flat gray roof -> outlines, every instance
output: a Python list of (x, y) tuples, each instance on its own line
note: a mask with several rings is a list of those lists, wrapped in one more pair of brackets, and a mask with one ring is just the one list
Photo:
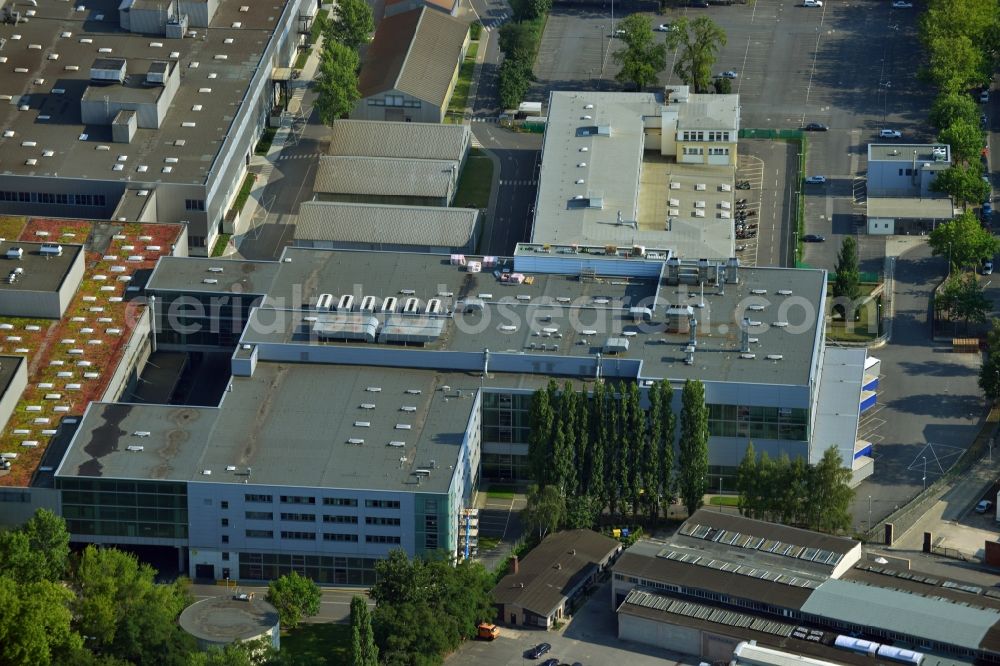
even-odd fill
[(266, 294), (270, 289), (273, 281), (278, 272), (279, 264), (275, 262), (229, 259), (165, 256), (160, 259), (149, 278), (146, 288), (151, 291), (182, 291), (186, 292)]
[[(119, 27), (118, 0), (97, 0), (85, 3), (86, 11), (75, 11), (84, 4), (41, 1), (37, 7), (19, 6), (37, 12), (28, 22), (0, 25), (0, 38), (5, 39), (5, 74), (0, 80), (0, 94), (10, 96), (11, 103), (0, 104), (0, 132), (13, 131), (13, 136), (0, 138), (0, 173), (66, 178), (203, 184), (228, 133), (235, 113), (234, 106), (240, 104), (286, 2), (247, 4), (249, 11), (240, 12), (245, 0), (221, 0), (209, 29), (192, 27), (198, 38), (175, 39), (123, 32)], [(138, 128), (131, 143), (112, 143), (111, 126), (81, 125), (80, 101), (90, 83), (90, 68), (100, 49), (112, 49), (109, 57), (127, 60), (129, 74), (144, 75), (154, 61), (176, 61), (182, 72), (179, 88), (159, 130)], [(162, 173), (166, 158), (178, 158), (170, 173)], [(112, 171), (113, 165), (124, 163), (123, 171)], [(183, 127), (182, 122), (196, 122), (196, 127)], [(27, 159), (37, 159), (36, 165), (26, 165)], [(10, 74), (20, 67), (28, 72)], [(101, 95), (97, 89), (90, 96)]]
[(4, 395), (8, 389), (20, 365), (25, 362), (25, 357), (12, 355), (0, 355), (0, 396)]
[(313, 188), (316, 193), (382, 196), (417, 197), (446, 197), (449, 193), (451, 183), (457, 180), (458, 161), (440, 160), (331, 156), (321, 156)]
[(936, 219), (941, 220), (951, 220), (955, 215), (955, 210), (951, 198), (946, 196), (931, 198), (907, 197), (869, 197), (866, 204), (868, 217), (877, 218)]
[[(911, 163), (915, 160), (922, 163), (927, 162), (940, 164), (942, 169), (949, 167), (951, 155), (950, 146), (946, 144), (909, 144), (895, 142), (897, 143), (876, 143), (868, 144), (868, 162), (877, 161), (906, 162)], [(935, 161), (934, 149), (941, 149), (945, 149), (945, 156)]]
[(461, 161), (470, 143), (470, 126), (432, 123), (420, 123), (339, 119), (330, 129), (330, 143), (327, 153), (332, 156), (353, 156), (450, 160)]
[[(532, 239), (534, 243), (645, 245), (672, 249), (676, 255), (692, 258), (727, 258), (734, 254), (733, 203), (733, 171), (731, 167), (680, 164), (656, 151), (645, 151), (645, 118), (654, 117), (658, 128), (663, 102), (661, 94), (645, 93), (552, 92), (550, 96)], [(696, 95), (695, 100), (669, 105), (678, 109), (679, 129), (722, 128), (738, 125), (738, 95)]]
[(307, 240), (358, 243), (446, 247), (464, 247), (474, 237), (479, 210), (470, 208), (425, 207), (314, 201), (301, 203), (294, 234), (295, 240)]
[[(54, 243), (62, 246), (62, 254), (58, 256), (40, 254), (42, 243), (15, 241), (0, 241), (0, 299), (5, 292), (26, 291), (55, 292), (60, 288), (78, 255), (83, 250), (81, 245)], [(23, 253), (20, 259), (7, 259), (7, 251), (18, 246), (22, 249)], [(7, 277), (16, 267), (24, 270), (14, 283), (9, 283)]]
[[(858, 409), (860, 405), (867, 353), (866, 348), (844, 348), (829, 346), (825, 348), (812, 439), (825, 445), (829, 443), (840, 443), (839, 453), (845, 464), (854, 460), (856, 443), (849, 433), (857, 434)], [(812, 447), (809, 464), (817, 464), (825, 452), (823, 446)]]
[[(364, 296), (399, 298), (399, 310), (407, 298), (416, 297), (425, 305), (432, 297), (442, 300), (442, 310), (456, 310), (454, 319), (448, 318), (442, 337), (422, 347), (407, 350), (416, 355), (425, 350), (481, 352), (486, 348), (538, 357), (540, 362), (555, 356), (582, 358), (581, 367), (592, 362), (609, 337), (623, 336), (629, 338), (629, 351), (604, 358), (605, 368), (619, 360), (642, 360), (642, 377), (791, 385), (808, 384), (818, 326), (823, 320), (820, 304), (825, 288), (825, 271), (808, 269), (740, 268), (740, 283), (725, 285), (725, 291), (706, 284), (703, 308), (695, 307), (700, 299), (697, 287), (662, 285), (654, 278), (580, 280), (575, 257), (566, 257), (564, 274), (530, 273), (531, 280), (518, 285), (502, 282), (491, 272), (472, 273), (450, 263), (448, 255), (287, 248), (264, 304), (278, 308), (312, 308), (321, 294), (354, 295), (357, 306)], [(322, 342), (310, 336), (309, 311), (275, 313), (258, 311), (249, 323), (242, 342), (369, 346), (364, 343)], [(665, 333), (663, 329), (666, 305), (688, 304), (699, 323), (697, 352), (692, 366), (685, 363), (689, 335)], [(761, 325), (750, 328), (752, 359), (740, 358), (740, 325), (744, 314)], [(634, 324), (628, 307), (655, 305), (651, 323)], [(457, 303), (476, 298), (485, 301), (482, 312), (457, 312)], [(747, 305), (764, 306), (761, 311), (743, 312)], [(162, 262), (153, 279), (164, 270)]]
[[(456, 373), (328, 365), (259, 363), (252, 377), (234, 377), (220, 407), (91, 403), (82, 420), (74, 440), (57, 471), (57, 476), (168, 480), (242, 484), (250, 467), (254, 484), (289, 486), (389, 490), (417, 489), (421, 492), (446, 493), (471, 414), (480, 378)], [(437, 468), (417, 486), (413, 470), (432, 466), (434, 460)], [(143, 446), (141, 451), (128, 451), (127, 446)], [(349, 441), (363, 438), (364, 444)]]

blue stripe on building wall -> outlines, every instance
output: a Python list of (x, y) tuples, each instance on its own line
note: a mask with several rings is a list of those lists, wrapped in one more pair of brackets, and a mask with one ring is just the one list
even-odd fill
[(867, 446), (860, 450), (855, 452), (854, 457), (855, 460), (861, 457), (870, 456), (873, 448), (872, 444), (868, 444)]
[(862, 401), (860, 406), (860, 410), (862, 413), (872, 407), (876, 404), (877, 395), (873, 395), (868, 398)]
[(866, 391), (874, 391), (878, 389), (878, 378), (876, 378), (867, 384), (864, 384), (862, 388)]

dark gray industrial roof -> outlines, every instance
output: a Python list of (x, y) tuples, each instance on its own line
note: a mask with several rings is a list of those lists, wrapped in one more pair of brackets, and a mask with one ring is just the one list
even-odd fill
[[(221, 0), (209, 29), (192, 28), (198, 38), (176, 39), (124, 32), (119, 29), (118, 0), (96, 0), (83, 3), (39, 2), (31, 21), (0, 25), (0, 38), (6, 39), (4, 75), (0, 80), (0, 95), (11, 95), (11, 103), (0, 104), (0, 134), (11, 129), (15, 136), (0, 138), (0, 173), (139, 182), (203, 183), (230, 130), (230, 125), (286, 3), (257, 4), (236, 0)], [(183, 75), (176, 95), (160, 129), (138, 129), (131, 143), (111, 143), (111, 127), (82, 126), (79, 102), (89, 84), (90, 67), (101, 48), (111, 48), (110, 58), (127, 60), (129, 73), (144, 75), (153, 61), (177, 61)], [(167, 158), (177, 158), (170, 173), (161, 172)], [(123, 154), (127, 158), (122, 172), (111, 171)], [(16, 68), (27, 68), (27, 73), (10, 73)], [(36, 165), (25, 165), (27, 159), (37, 159)], [(181, 126), (187, 122), (197, 122), (195, 127)], [(26, 111), (18, 110), (25, 102), (30, 108)], [(66, 70), (66, 66), (79, 66), (77, 71)], [(52, 156), (42, 156), (45, 150), (53, 151)], [(53, 88), (65, 91), (52, 95)]]
[(448, 195), (453, 181), (457, 181), (456, 175), (459, 165), (458, 161), (393, 158), (383, 158), (348, 156), (321, 156), (313, 188), (316, 193), (410, 197), (432, 197), (443, 198)]
[(572, 590), (580, 581), (594, 573), (598, 564), (604, 562), (622, 547), (619, 541), (586, 529), (559, 532), (549, 535), (520, 562), (518, 574), (512, 573), (501, 579), (493, 589), (494, 601), (499, 604), (514, 604), (541, 616), (547, 616), (566, 599)]
[[(92, 403), (82, 420), (75, 438), (57, 472), (57, 476), (243, 483), (249, 467), (255, 484), (312, 487), (396, 490), (410, 489), (436, 493), (447, 492), (462, 439), (472, 414), (479, 378), (458, 374), (445, 375), (427, 371), (325, 365), (258, 363), (253, 377), (234, 377), (220, 407)], [(414, 469), (437, 467), (417, 485)], [(127, 450), (129, 446), (142, 446), (142, 450)], [(349, 441), (363, 438), (364, 444)]]
[[(39, 251), (43, 244), (18, 241), (1, 241), (0, 246), (0, 298), (7, 292), (26, 291), (55, 292), (60, 288), (83, 246), (62, 244), (62, 256), (42, 255)], [(21, 259), (8, 259), (6, 256), (9, 249), (20, 247), (23, 251)], [(7, 282), (7, 275), (16, 268), (22, 268), (23, 272), (13, 284)], [(54, 240), (53, 244), (61, 244)]]
[[(705, 308), (693, 308), (699, 322), (698, 345), (692, 366), (685, 363), (689, 335), (663, 332), (663, 314), (668, 304), (696, 304), (701, 300), (697, 288), (658, 285), (658, 280), (638, 278), (581, 280), (574, 258), (565, 258), (566, 274), (531, 274), (532, 284), (501, 283), (491, 272), (471, 273), (451, 263), (447, 255), (287, 248), (279, 262), (238, 262), (236, 276), (253, 274), (253, 286), (239, 287), (243, 292), (267, 293), (266, 303), (277, 308), (311, 308), (321, 294), (387, 297), (441, 298), (445, 308), (455, 309), (460, 301), (478, 297), (486, 303), (483, 313), (457, 313), (440, 340), (424, 349), (477, 352), (487, 349), (539, 356), (540, 363), (554, 356), (581, 358), (581, 365), (591, 363), (608, 338), (622, 335), (631, 339), (628, 352), (604, 359), (606, 366), (621, 360), (642, 360), (642, 377), (740, 382), (800, 386), (809, 382), (825, 287), (825, 272), (816, 270), (769, 268), (740, 269), (740, 285), (726, 285), (724, 294), (714, 286), (705, 286)], [(149, 288), (229, 293), (231, 276), (228, 261), (163, 258), (151, 278)], [(293, 313), (276, 323), (272, 312), (262, 316), (267, 326), (248, 326), (243, 342), (302, 342), (303, 312)], [(749, 313), (763, 325), (751, 329), (753, 359), (740, 357), (740, 320), (748, 303), (765, 305), (761, 312)], [(650, 325), (634, 325), (627, 308), (654, 303), (657, 309)], [(206, 271), (212, 266), (225, 265), (225, 273), (213, 276)], [(788, 327), (772, 326), (785, 316), (791, 321)], [(220, 279), (217, 284), (203, 284), (204, 279)], [(513, 324), (506, 320), (510, 314), (519, 320)]]
[(25, 357), (21, 356), (7, 355), (2, 355), (0, 358), (0, 397), (4, 396), (20, 365), (25, 362)]
[(159, 260), (147, 283), (147, 289), (154, 291), (180, 291), (187, 292), (264, 294), (268, 293), (281, 264), (275, 262), (228, 259), (164, 256)]

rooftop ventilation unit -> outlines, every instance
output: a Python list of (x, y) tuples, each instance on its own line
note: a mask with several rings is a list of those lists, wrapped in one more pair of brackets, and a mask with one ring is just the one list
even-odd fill
[(38, 252), (43, 256), (62, 256), (63, 252), (63, 247), (58, 244), (43, 244)]
[(348, 438), (347, 443), (354, 445), (363, 445), (366, 441), (362, 438)]
[(406, 394), (415, 395), (419, 395), (423, 392), (419, 389), (406, 389), (405, 392)]
[(399, 448), (405, 447), (406, 444), (405, 441), (397, 440), (393, 440), (389, 442), (388, 441), (388, 446), (392, 447)]
[(783, 356), (784, 355), (778, 354), (770, 354), (766, 356), (766, 360), (777, 361), (782, 360)]
[(407, 412), (416, 412), (417, 408), (414, 406), (404, 405), (400, 407), (400, 411)]
[(362, 427), (367, 428), (371, 426), (371, 423), (368, 421), (355, 421), (354, 423), (354, 427)]
[(209, 284), (211, 285), (218, 284), (218, 280), (214, 278), (204, 278), (202, 281), (203, 284)]
[(209, 267), (207, 272), (218, 273), (222, 273), (224, 272), (224, 268), (222, 267)]
[(133, 431), (133, 436), (142, 438), (151, 436), (151, 432), (147, 431)]
[(431, 298), (427, 303), (425, 309), (425, 313), (435, 315), (440, 313), (441, 307), (441, 300), (436, 298)]
[(413, 295), (415, 294), (415, 290), (413, 289), (402, 289), (398, 292), (403, 295)]
[(396, 424), (395, 427), (396, 430), (410, 430), (412, 429), (412, 425), (410, 424)]
[(359, 311), (364, 312), (373, 313), (376, 308), (376, 298), (373, 296), (363, 296), (359, 309)]
[(376, 408), (376, 405), (373, 403), (362, 403), (360, 406), (361, 409), (372, 410)]
[(381, 387), (378, 387), (370, 386), (366, 388), (366, 392), (378, 393), (382, 391)]
[(329, 311), (331, 307), (333, 296), (332, 294), (326, 293), (319, 296), (316, 303), (316, 309), (322, 311)]
[(397, 301), (397, 297), (387, 297), (383, 302), (381, 306), (381, 313), (393, 313), (396, 311)]
[(406, 300), (404, 307), (402, 311), (403, 314), (418, 314), (420, 307), (418, 298), (412, 297)]
[(337, 311), (350, 311), (353, 305), (354, 299), (353, 295), (346, 294), (341, 296), (336, 307)]

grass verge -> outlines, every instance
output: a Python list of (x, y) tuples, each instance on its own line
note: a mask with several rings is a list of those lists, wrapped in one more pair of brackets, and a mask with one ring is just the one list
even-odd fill
[(233, 204), (232, 208), (236, 210), (237, 213), (241, 212), (247, 201), (254, 184), (256, 177), (255, 173), (247, 173), (240, 190)]
[(277, 128), (265, 127), (254, 151), (256, 155), (266, 156), (272, 144), (274, 138), (276, 134)]
[(448, 114), (453, 114), (464, 115), (465, 110), (468, 102), (468, 96), (472, 81), (476, 57), (478, 52), (479, 42), (474, 41), (470, 43), (465, 59), (460, 67), (458, 78), (448, 108)]
[(493, 167), (492, 161), (481, 150), (473, 149), (466, 163), (459, 181), (453, 207), (467, 207), (483, 209), (488, 208), (490, 193), (492, 185)]
[(480, 554), (481, 553), (497, 548), (502, 539), (495, 537), (488, 537), (480, 536), (478, 542)]
[(281, 651), (283, 655), (288, 655), (290, 662), (298, 664), (329, 664), (330, 666), (350, 663), (351, 628), (349, 624), (320, 623), (300, 624), (296, 629), (281, 632)]
[(27, 218), (20, 216), (0, 216), (0, 238), (9, 239), (13, 240), (18, 238), (22, 232), (27, 222)]
[(232, 235), (223, 233), (218, 236), (211, 253), (211, 257), (221, 257), (225, 252)]
[(515, 486), (499, 484), (492, 484), (487, 491), (487, 497), (493, 499), (513, 499), (515, 494)]
[(723, 495), (710, 496), (709, 504), (716, 506), (736, 507), (739, 506), (739, 499), (737, 496)]
[(836, 320), (830, 320), (827, 325), (827, 340), (843, 342), (869, 342), (877, 338), (879, 333), (878, 315), (880, 296), (870, 306), (866, 304), (858, 309), (859, 318), (855, 322)]

